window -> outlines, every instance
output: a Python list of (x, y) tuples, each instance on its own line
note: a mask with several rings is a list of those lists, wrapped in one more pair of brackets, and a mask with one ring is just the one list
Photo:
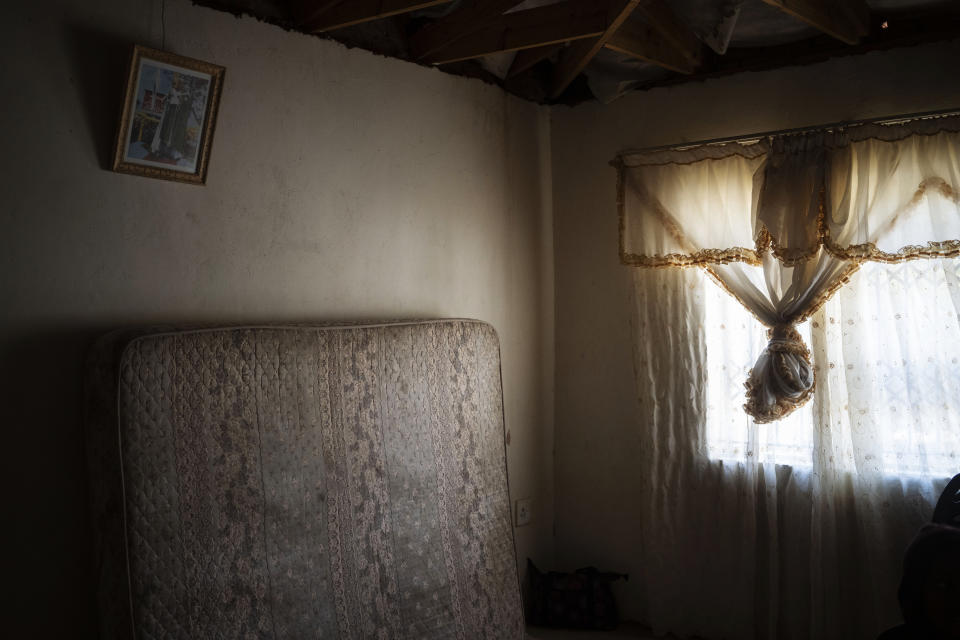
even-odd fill
[[(756, 425), (742, 408), (745, 402), (745, 379), (767, 343), (766, 328), (736, 300), (709, 278), (704, 277), (705, 338), (707, 357), (706, 384), (707, 401), (706, 440), (709, 458), (747, 462), (777, 463), (808, 468), (812, 463), (813, 437), (812, 401), (808, 403), (785, 418), (765, 425)], [(810, 321), (797, 327), (806, 344), (811, 345)]]
[(821, 429), (830, 429), (832, 450), (842, 458), (841, 468), (852, 470), (868, 467), (888, 474), (951, 476), (960, 466), (960, 260), (941, 259), (909, 261), (895, 264), (865, 263), (847, 286), (841, 288), (825, 306), (798, 329), (814, 353), (817, 381), (814, 399), (783, 420), (758, 426), (742, 411), (746, 374), (765, 345), (765, 329), (741, 305), (712, 282), (705, 282), (704, 298), (707, 353), (707, 411), (706, 438), (709, 457), (726, 460), (768, 462), (801, 467), (812, 466), (815, 447), (822, 443)]

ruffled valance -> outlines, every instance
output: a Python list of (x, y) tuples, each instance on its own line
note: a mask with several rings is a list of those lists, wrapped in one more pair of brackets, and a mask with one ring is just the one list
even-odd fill
[(865, 124), (763, 137), (751, 140), (650, 152), (624, 153), (617, 157), (621, 261), (636, 267), (700, 266), (769, 328), (769, 344), (748, 378), (746, 411), (760, 423), (783, 417), (809, 399), (815, 381), (810, 353), (793, 327), (818, 309), (865, 260), (892, 262), (919, 258), (960, 256), (960, 116), (953, 115), (883, 123)]
[(618, 170), (618, 202), (621, 224), (620, 245), (622, 263), (637, 266), (685, 266), (741, 262), (758, 265), (762, 254), (770, 250), (782, 262), (814, 259), (821, 245), (838, 258), (895, 261), (921, 257), (958, 255), (960, 246), (960, 115), (886, 124), (865, 124), (823, 131), (764, 137), (755, 140), (647, 153), (623, 153), (613, 161)]

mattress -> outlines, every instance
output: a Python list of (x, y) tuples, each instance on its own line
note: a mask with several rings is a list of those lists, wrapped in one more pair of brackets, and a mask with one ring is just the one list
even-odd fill
[(491, 326), (474, 320), (437, 321), (343, 326), (241, 327), (116, 332), (99, 340), (90, 354), (86, 384), (86, 420), (98, 570), (98, 597), (103, 638), (301, 638), (464, 639), (524, 637), (506, 474), (498, 340)]

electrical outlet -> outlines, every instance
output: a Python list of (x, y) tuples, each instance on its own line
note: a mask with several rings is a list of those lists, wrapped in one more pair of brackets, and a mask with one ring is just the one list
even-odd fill
[(532, 513), (533, 501), (531, 497), (526, 499), (517, 499), (515, 505), (515, 526), (517, 527), (524, 526), (530, 523), (532, 519)]

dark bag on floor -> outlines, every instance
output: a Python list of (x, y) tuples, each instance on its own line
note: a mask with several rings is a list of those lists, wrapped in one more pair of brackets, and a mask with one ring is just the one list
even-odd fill
[(578, 569), (575, 573), (541, 572), (528, 557), (528, 573), (531, 585), (531, 601), (529, 623), (540, 626), (607, 630), (616, 628), (619, 623), (618, 611), (609, 583), (621, 578), (628, 579), (628, 574), (601, 572), (592, 567)]

